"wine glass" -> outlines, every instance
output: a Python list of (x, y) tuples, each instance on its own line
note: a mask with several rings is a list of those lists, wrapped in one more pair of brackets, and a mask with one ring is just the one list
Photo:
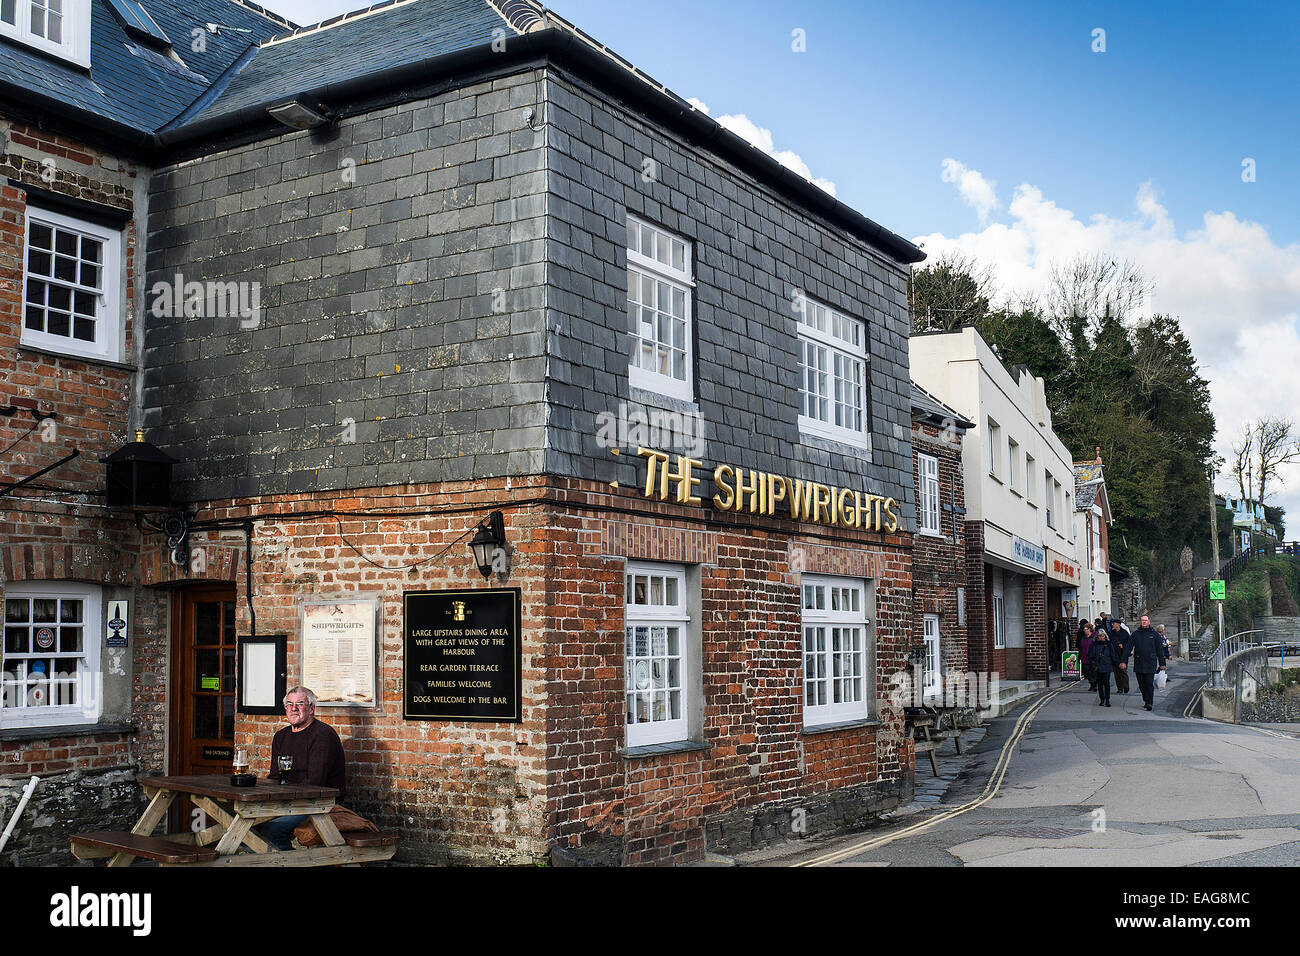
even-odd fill
[(279, 783), (283, 785), (287, 782), (287, 776), (293, 767), (293, 759), (292, 755), (281, 755), (278, 757)]
[(243, 775), (248, 773), (250, 762), (248, 751), (245, 749), (237, 749), (234, 754), (233, 761), (233, 770), (236, 775)]

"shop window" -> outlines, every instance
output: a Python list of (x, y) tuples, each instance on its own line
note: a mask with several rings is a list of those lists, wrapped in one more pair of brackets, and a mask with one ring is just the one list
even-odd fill
[(689, 714), (693, 667), (685, 569), (681, 567), (628, 563), (625, 578), (625, 703), (628, 748), (689, 739)]
[(3, 653), (0, 659), (0, 727), (27, 727), (90, 723), (98, 719), (102, 700), (99, 655), (101, 639), (99, 589), (92, 586), (59, 582), (26, 582), (6, 589), (3, 606)]
[(0, 0), (0, 36), (9, 37), (22, 44), (87, 68), (90, 66), (91, 10), (90, 0)]
[(693, 363), (692, 324), (692, 246), (685, 239), (630, 216), (627, 220), (628, 297), (627, 305), (631, 346), (629, 361), (629, 385), (689, 401), (694, 400), (691, 373)]
[(863, 445), (869, 443), (868, 384), (868, 364), (865, 322), (844, 315), (820, 303), (801, 297), (798, 325), (800, 364), (800, 402), (799, 425), (802, 432), (852, 444)]
[(22, 344), (90, 358), (116, 359), (120, 334), (121, 314), (119, 294), (120, 232), (39, 208), (28, 208), (27, 221)]
[(937, 458), (919, 453), (917, 457), (920, 489), (918, 516), (918, 528), (921, 533), (937, 535), (941, 534), (940, 517), (940, 487)]
[(802, 581), (802, 603), (804, 724), (809, 727), (867, 718), (875, 690), (870, 668), (869, 639), (865, 586), (861, 580), (804, 575)]

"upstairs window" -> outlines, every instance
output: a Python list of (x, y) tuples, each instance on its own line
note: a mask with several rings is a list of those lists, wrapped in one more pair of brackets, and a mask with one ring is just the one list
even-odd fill
[(89, 0), (0, 0), (0, 37), (7, 37), (32, 48), (55, 56), (86, 68), (90, 66), (91, 9)]
[(918, 454), (919, 501), (918, 514), (918, 529), (921, 534), (941, 535), (940, 520), (940, 485), (937, 459), (933, 456)]
[(693, 358), (691, 327), (692, 293), (692, 245), (678, 236), (629, 216), (627, 222), (628, 299), (627, 303), (631, 348), (629, 359), (629, 385), (689, 401), (693, 400), (691, 373)]
[(1018, 462), (1020, 451), (1020, 447), (1018, 443), (1012, 439), (1008, 438), (1008, 470), (1007, 475), (1009, 487), (1013, 490), (1018, 490)]
[(992, 419), (988, 417), (988, 440), (989, 474), (995, 477), (1000, 477), (999, 468), (1001, 441), (1001, 427)]
[(27, 217), (23, 323), (21, 341), (23, 345), (92, 358), (116, 360), (121, 321), (119, 292), (120, 234), (108, 228), (29, 206)]
[(867, 405), (868, 367), (865, 323), (812, 300), (803, 299), (798, 325), (800, 364), (800, 407), (799, 426), (803, 432), (857, 445), (867, 444), (869, 435), (869, 417)]

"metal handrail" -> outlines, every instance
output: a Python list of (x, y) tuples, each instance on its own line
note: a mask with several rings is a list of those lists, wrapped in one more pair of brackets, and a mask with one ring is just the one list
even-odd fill
[(1245, 640), (1250, 635), (1267, 633), (1261, 629), (1254, 629), (1236, 633), (1224, 639), (1206, 660), (1207, 687), (1219, 687), (1221, 682), (1216, 682), (1215, 675), (1222, 674), (1224, 664), (1229, 657), (1243, 650), (1260, 645), (1262, 642), (1255, 640)]

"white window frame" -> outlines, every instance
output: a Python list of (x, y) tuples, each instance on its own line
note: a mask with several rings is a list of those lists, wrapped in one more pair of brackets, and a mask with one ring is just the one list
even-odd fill
[(1000, 479), (999, 467), (1001, 446), (1001, 427), (990, 416), (987, 420), (988, 434), (988, 447), (990, 459), (989, 464), (989, 474), (994, 477)]
[[(938, 614), (923, 614), (923, 643), (925, 647), (925, 660), (923, 672), (923, 696), (930, 696), (938, 693), (942, 685), (942, 657), (940, 619)], [(933, 660), (931, 660), (931, 649), (933, 649)]]
[[(816, 300), (801, 295), (797, 326), (799, 357), (799, 405), (798, 425), (802, 433), (862, 447), (870, 446), (870, 360), (867, 323)], [(827, 361), (825, 401), (827, 405), (827, 419), (805, 413), (805, 395), (811, 394), (806, 387), (810, 372), (804, 355), (807, 349), (824, 350)], [(836, 400), (842, 389), (847, 392), (857, 387), (856, 407), (861, 417), (860, 427), (856, 429), (835, 423), (837, 405), (844, 404), (854, 407), (853, 398), (842, 404)], [(837, 375), (834, 366), (837, 358), (859, 370), (859, 380), (856, 386), (846, 378)], [(860, 333), (860, 343), (836, 331), (837, 325), (847, 331), (856, 330)]]
[[(20, 344), (66, 355), (111, 361), (118, 361), (122, 328), (121, 283), (121, 231), (35, 206), (28, 206), (24, 233), (22, 306), (19, 318), (21, 333)], [(97, 295), (96, 338), (92, 341), (27, 329), (27, 284), (30, 279), (51, 284), (49, 276), (29, 274), (32, 225), (38, 224), (85, 235), (103, 242), (101, 269), (101, 290)]]
[[(693, 303), (695, 283), (693, 279), (693, 248), (690, 240), (629, 214), (626, 218), (627, 234), (626, 248), (629, 287), (635, 274), (684, 293), (684, 379), (635, 365), (633, 355), (628, 356), (629, 385), (689, 402), (694, 401), (693, 382), (694, 353), (693, 340)], [(633, 248), (633, 228), (643, 235), (648, 228), (657, 246), (662, 236), (670, 249), (668, 264)], [(671, 248), (673, 243), (684, 245), (683, 268), (677, 269), (672, 264)], [(633, 350), (642, 339), (638, 332), (641, 324), (629, 322), (628, 333)], [(629, 290), (627, 302), (630, 310), (632, 299)]]
[(1004, 649), (1006, 644), (1005, 602), (1004, 595), (996, 592), (993, 595), (993, 605), (992, 612), (994, 629), (993, 640), (993, 649)]
[[(865, 582), (861, 579), (804, 574), (801, 579), (800, 595), (801, 617), (801, 696), (805, 728), (868, 719), (875, 692), (872, 646), (873, 636), (867, 614), (868, 593)], [(857, 650), (835, 652), (835, 631), (852, 631), (857, 629)], [(856, 595), (857, 610), (847, 609), (833, 609), (835, 588), (843, 595)], [(836, 664), (856, 667), (858, 672), (836, 679)], [(821, 607), (808, 608), (810, 588), (821, 592)], [(818, 702), (809, 704), (810, 697), (815, 697)], [(855, 685), (858, 699), (852, 699)], [(847, 699), (835, 701), (837, 695)], [(815, 643), (810, 648), (810, 637)]]
[[(686, 570), (684, 566), (629, 561), (624, 570), (624, 603), (625, 611), (623, 708), (628, 748), (689, 740), (689, 709), (696, 704), (691, 698), (695, 668), (691, 657), (694, 644), (690, 630)], [(627, 633), (637, 627), (678, 629), (678, 654), (663, 656), (664, 695), (676, 690), (681, 695), (677, 718), (653, 719), (655, 671), (653, 656), (653, 632), (647, 636), (647, 655), (639, 656), (629, 653), (629, 646), (635, 639)], [(674, 605), (634, 604), (630, 598), (638, 575), (676, 581), (677, 601)], [(647, 696), (651, 715), (647, 720), (634, 720), (642, 696)], [(670, 685), (670, 661), (674, 656), (678, 662), (678, 687)], [(645, 664), (644, 673), (648, 684), (643, 690), (635, 687), (641, 664)], [(665, 650), (669, 647), (665, 633)]]
[(938, 461), (935, 456), (917, 453), (919, 490), (918, 507), (918, 533), (941, 537), (941, 493)]
[[(103, 684), (100, 660), (100, 649), (103, 638), (102, 615), (102, 590), (97, 586), (72, 582), (42, 581), (25, 581), (8, 584), (3, 595), (3, 601), (41, 599), (79, 599), (83, 601), (82, 645), (78, 666), (78, 704), (68, 705), (48, 704), (36, 707), (26, 706), (26, 695), (18, 706), (6, 706), (3, 692), (6, 688), (0, 684), (0, 728), (56, 727), (97, 723), (102, 709)], [(72, 656), (58, 654), (57, 649), (46, 652), (37, 651), (12, 656), (4, 650), (7, 644), (0, 644), (0, 674), (16, 674), (9, 662), (41, 657)], [(0, 639), (7, 638), (8, 621), (5, 612), (8, 603), (0, 606), (0, 618), (6, 618)]]
[(1013, 439), (1008, 436), (1008, 485), (1011, 490), (1017, 491), (1017, 460), (1021, 446)]
[(9, 23), (0, 17), (0, 36), (9, 37), (22, 44), (88, 69), (91, 65), (91, 0), (61, 0), (63, 38), (61, 42), (52, 42), (43, 36), (33, 32), (31, 15), (32, 7), (31, 0), (15, 0), (15, 23)]
[(1025, 497), (1027, 502), (1032, 505), (1036, 505), (1034, 496), (1035, 478), (1035, 468), (1036, 460), (1026, 452), (1025, 483)]
[(1055, 529), (1054, 517), (1055, 511), (1055, 499), (1054, 488), (1057, 484), (1050, 473), (1045, 468), (1044, 473), (1045, 479), (1044, 483), (1045, 493), (1046, 522), (1049, 528)]

